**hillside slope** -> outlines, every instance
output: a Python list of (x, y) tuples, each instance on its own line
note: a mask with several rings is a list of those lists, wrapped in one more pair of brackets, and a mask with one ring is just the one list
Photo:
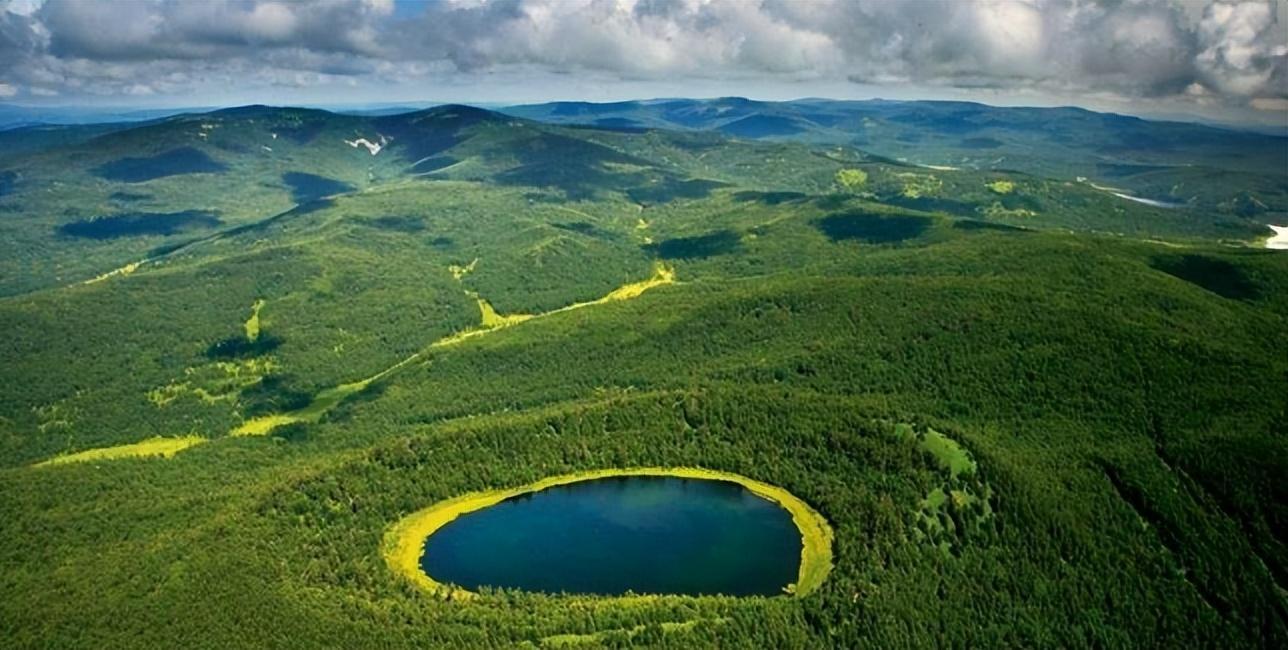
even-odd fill
[(809, 99), (786, 102), (761, 102), (736, 97), (707, 100), (683, 99), (609, 103), (562, 102), (506, 107), (506, 113), (552, 123), (597, 125), (603, 127), (714, 130), (739, 137), (854, 146), (882, 156), (924, 164), (983, 170), (1019, 170), (1045, 177), (1072, 181), (1080, 177), (1146, 198), (1249, 218), (1284, 220), (1288, 207), (1288, 137), (1230, 130), (1189, 123), (1151, 121), (1123, 115), (1098, 113), (1078, 108), (1021, 108), (946, 101), (845, 101)]
[[(73, 127), (65, 139), (50, 134), (28, 144), (34, 150), (0, 161), (0, 296), (83, 282), (160, 258), (176, 248), (277, 219), (331, 197), (409, 182), (463, 181), (528, 189), (534, 201), (628, 200), (644, 209), (678, 200), (699, 200), (726, 190), (775, 193), (776, 200), (841, 193), (889, 206), (1039, 229), (1074, 229), (1148, 238), (1254, 241), (1267, 235), (1263, 214), (1252, 217), (1218, 208), (1141, 203), (1105, 186), (1025, 172), (929, 168), (873, 155), (860, 148), (730, 139), (720, 134), (550, 126), (460, 105), (387, 116), (351, 116), (314, 110), (249, 107), (174, 117), (137, 127), (120, 128), (83, 140), (87, 127)], [(1270, 192), (1254, 202), (1265, 207), (1275, 200)]]
[[(853, 148), (728, 138), (722, 134), (545, 125), (467, 107), (370, 118), (261, 106), (176, 118), (22, 156), (3, 206), (4, 297), (0, 299), (0, 538), (0, 638), (6, 648), (81, 647), (555, 647), (567, 643), (705, 648), (1074, 647), (1281, 647), (1288, 642), (1288, 438), (1288, 356), (1274, 337), (1288, 329), (1288, 253), (1250, 246), (1258, 232), (1233, 216), (1136, 204), (1088, 185), (1015, 172), (925, 169)], [(824, 516), (834, 531), (833, 568), (818, 590), (802, 597), (582, 596), (487, 590), (468, 602), (436, 597), (391, 570), (382, 553), (389, 529), (409, 513), (466, 493), (519, 487), (552, 475), (625, 467), (704, 467), (785, 488)]]

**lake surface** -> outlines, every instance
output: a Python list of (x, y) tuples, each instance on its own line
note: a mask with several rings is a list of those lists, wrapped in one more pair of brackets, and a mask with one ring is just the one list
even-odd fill
[(1131, 201), (1155, 207), (1167, 209), (1174, 209), (1186, 207), (1185, 203), (1166, 202), (1134, 196), (1116, 192), (1111, 192), (1116, 196)]
[(801, 535), (786, 509), (732, 482), (668, 477), (636, 476), (598, 479), (558, 486), (512, 498), (460, 517), (427, 537), (421, 567), (432, 579), (473, 590), (483, 586), (515, 588), (531, 591), (616, 595), (625, 593), (674, 594), (778, 595), (798, 577), (802, 544)]

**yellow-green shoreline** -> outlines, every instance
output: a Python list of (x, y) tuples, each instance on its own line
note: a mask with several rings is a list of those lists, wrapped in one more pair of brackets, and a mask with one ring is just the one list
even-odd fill
[(442, 501), (404, 517), (386, 532), (382, 546), (382, 553), (389, 567), (396, 573), (427, 592), (454, 599), (470, 598), (477, 595), (467, 590), (438, 582), (421, 570), (420, 563), (426, 538), (461, 515), (488, 507), (510, 498), (556, 486), (597, 479), (624, 476), (659, 476), (726, 481), (738, 484), (752, 492), (779, 505), (788, 511), (802, 536), (801, 560), (797, 582), (788, 589), (798, 598), (812, 593), (824, 582), (832, 567), (832, 549), (833, 531), (824, 517), (799, 498), (782, 488), (733, 473), (694, 467), (645, 467), (638, 468), (591, 470), (550, 477), (519, 487), (470, 493)]

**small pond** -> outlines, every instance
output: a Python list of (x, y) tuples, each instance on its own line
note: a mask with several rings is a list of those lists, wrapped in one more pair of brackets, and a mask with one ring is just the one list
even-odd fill
[(802, 536), (787, 510), (733, 482), (658, 476), (628, 476), (581, 481), (524, 494), (458, 517), (427, 537), (419, 566), (433, 580), (475, 590), (481, 587), (517, 588), (529, 591), (614, 595), (627, 593), (672, 594), (778, 595), (799, 576)]

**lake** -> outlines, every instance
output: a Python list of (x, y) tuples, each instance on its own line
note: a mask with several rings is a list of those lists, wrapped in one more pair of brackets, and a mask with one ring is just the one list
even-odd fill
[(778, 595), (799, 576), (802, 536), (787, 510), (733, 482), (656, 476), (632, 476), (597, 479), (557, 486), (508, 499), (490, 507), (462, 515), (428, 536), (419, 566), (434, 580), (475, 590), (481, 587), (507, 587), (530, 591), (614, 595), (627, 593), (672, 594)]

